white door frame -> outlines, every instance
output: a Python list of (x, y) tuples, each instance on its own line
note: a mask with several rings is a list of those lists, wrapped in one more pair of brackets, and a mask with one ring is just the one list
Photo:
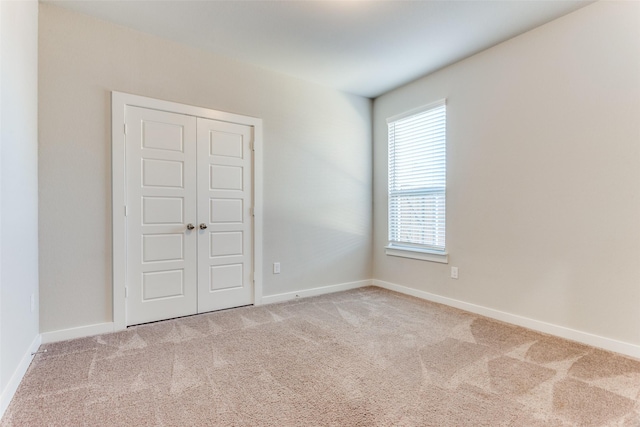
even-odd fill
[(254, 220), (253, 234), (254, 256), (254, 305), (260, 305), (262, 301), (262, 270), (263, 198), (262, 173), (263, 156), (262, 119), (214, 110), (140, 96), (113, 91), (112, 96), (112, 229), (113, 242), (112, 252), (113, 262), (112, 278), (113, 306), (113, 322), (115, 331), (126, 329), (126, 299), (125, 295), (127, 250), (126, 245), (126, 226), (125, 213), (126, 209), (125, 138), (125, 106), (133, 106), (163, 111), (252, 126), (254, 130), (253, 176)]

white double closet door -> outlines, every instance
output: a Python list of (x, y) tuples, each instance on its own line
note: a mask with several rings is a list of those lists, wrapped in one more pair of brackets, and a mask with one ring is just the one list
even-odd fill
[(151, 109), (127, 106), (125, 115), (127, 230), (126, 316), (128, 325), (137, 324), (244, 305), (253, 303), (252, 139), (253, 127)]

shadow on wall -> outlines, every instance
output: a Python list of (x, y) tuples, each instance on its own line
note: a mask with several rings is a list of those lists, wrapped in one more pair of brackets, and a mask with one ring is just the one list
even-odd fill
[[(331, 111), (319, 109), (317, 115), (327, 125), (312, 134), (306, 132), (304, 120), (292, 120), (291, 126), (287, 126), (283, 140), (299, 142), (285, 145), (272, 144), (266, 136), (265, 196), (265, 261), (277, 260), (286, 265), (289, 283), (305, 281), (304, 288), (371, 278), (372, 200), (371, 139), (370, 108), (362, 108), (362, 99), (344, 95), (344, 102), (352, 104), (349, 114), (337, 118)], [(271, 169), (280, 164), (281, 168)], [(266, 289), (267, 294), (274, 291)]]

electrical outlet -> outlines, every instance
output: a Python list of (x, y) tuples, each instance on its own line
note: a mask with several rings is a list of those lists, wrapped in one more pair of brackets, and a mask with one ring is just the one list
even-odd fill
[(30, 301), (30, 310), (32, 314), (35, 310), (35, 294), (31, 294)]
[(274, 264), (273, 262), (273, 274), (280, 274), (280, 264), (279, 262), (275, 262)]
[(456, 279), (458, 279), (458, 267), (451, 267), (451, 278)]

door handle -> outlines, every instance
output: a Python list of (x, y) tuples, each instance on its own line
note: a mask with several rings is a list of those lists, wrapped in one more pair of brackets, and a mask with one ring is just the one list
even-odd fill
[(192, 224), (191, 223), (187, 224), (186, 228), (188, 229), (186, 230), (192, 230), (196, 227)]
[(200, 229), (203, 230), (207, 229), (207, 225), (205, 223), (201, 223), (199, 226)]

